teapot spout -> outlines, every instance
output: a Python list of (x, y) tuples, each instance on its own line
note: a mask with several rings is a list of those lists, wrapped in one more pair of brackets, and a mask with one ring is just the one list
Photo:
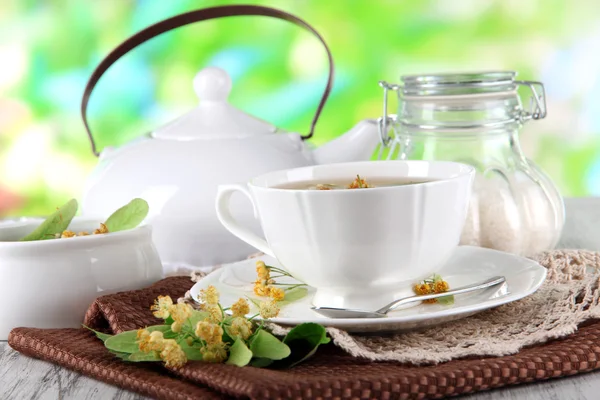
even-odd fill
[(379, 142), (379, 134), (377, 121), (373, 119), (366, 119), (361, 121), (349, 131), (337, 138), (316, 148), (313, 153), (316, 164), (326, 164), (344, 162), (366, 161), (370, 160), (376, 147)]

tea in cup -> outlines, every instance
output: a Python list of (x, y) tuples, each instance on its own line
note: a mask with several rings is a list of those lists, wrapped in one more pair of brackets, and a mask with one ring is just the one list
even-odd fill
[[(323, 307), (337, 307), (374, 310), (398, 298), (414, 294), (411, 289), (416, 282), (432, 275), (446, 262), (458, 245), (466, 217), (475, 171), (472, 166), (455, 162), (435, 161), (367, 161), (311, 166), (273, 172), (256, 177), (245, 185), (220, 185), (215, 203), (219, 220), (232, 234), (268, 255), (275, 257), (292, 276), (316, 289), (312, 305)], [(264, 231), (265, 240), (233, 219), (229, 207), (230, 197), (240, 191), (251, 201)]]

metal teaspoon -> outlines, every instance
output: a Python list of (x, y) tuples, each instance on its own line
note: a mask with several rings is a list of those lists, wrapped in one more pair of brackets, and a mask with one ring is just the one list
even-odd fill
[(506, 281), (504, 276), (496, 276), (478, 283), (464, 286), (446, 292), (426, 295), (417, 295), (403, 298), (396, 300), (381, 308), (375, 311), (370, 311), (350, 309), (326, 307), (311, 307), (311, 309), (322, 315), (331, 318), (379, 318), (386, 317), (388, 312), (402, 305), (413, 302), (466, 293), (487, 288), (503, 283)]

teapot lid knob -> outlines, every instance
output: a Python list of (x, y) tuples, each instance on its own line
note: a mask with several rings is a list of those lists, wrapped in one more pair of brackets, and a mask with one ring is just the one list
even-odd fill
[(198, 72), (193, 79), (193, 85), (195, 93), (202, 101), (223, 102), (227, 100), (232, 87), (232, 82), (230, 77), (225, 70), (217, 67), (207, 67)]
[(246, 113), (229, 104), (227, 100), (232, 87), (232, 80), (226, 71), (217, 67), (206, 67), (198, 72), (193, 79), (193, 88), (200, 100), (198, 105), (188, 112), (163, 126), (156, 129), (151, 133), (151, 137), (166, 139), (185, 140), (204, 139), (243, 138), (251, 136), (276, 133), (277, 128), (269, 123)]

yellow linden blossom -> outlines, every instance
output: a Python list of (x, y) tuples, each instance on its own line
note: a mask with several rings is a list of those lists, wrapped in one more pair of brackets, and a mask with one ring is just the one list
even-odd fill
[(155, 301), (154, 305), (152, 305), (150, 309), (153, 310), (153, 314), (156, 318), (167, 319), (170, 315), (170, 309), (173, 304), (173, 302), (170, 296), (159, 296)]
[(265, 302), (261, 302), (259, 308), (260, 316), (265, 319), (267, 319), (275, 317), (279, 314), (280, 309), (279, 308), (274, 300), (270, 300)]
[(285, 295), (285, 293), (283, 289), (275, 287), (269, 287), (268, 295), (274, 300), (276, 301), (280, 301), (284, 299)]
[(139, 341), (147, 339), (150, 335), (150, 332), (146, 329), (138, 329), (136, 337), (137, 340)]
[(100, 223), (100, 228), (96, 229), (94, 232), (94, 234), (104, 234), (109, 232), (108, 229), (104, 223)]
[(255, 281), (253, 290), (256, 295), (261, 296), (268, 296), (269, 291), (269, 287), (264, 283), (268, 282), (260, 278)]
[(248, 303), (246, 299), (242, 298), (239, 298), (231, 307), (232, 313), (234, 317), (242, 317), (249, 313), (250, 312), (250, 308)]
[(160, 357), (165, 363), (167, 367), (181, 367), (187, 362), (187, 358), (184, 352), (178, 344), (174, 339), (165, 339), (164, 342), (164, 347), (160, 353)]
[(183, 326), (182, 323), (176, 321), (171, 324), (171, 331), (173, 331), (175, 333), (179, 333), (181, 330)]
[(241, 316), (239, 317), (235, 317), (232, 321), (231, 325), (229, 328), (228, 332), (232, 338), (240, 338), (244, 340), (248, 339), (252, 333), (252, 324), (245, 317)]
[(209, 305), (204, 308), (204, 311), (208, 312), (209, 316), (206, 318), (209, 322), (216, 323), (220, 323), (223, 319), (223, 314), (219, 305)]
[(448, 283), (447, 282), (442, 280), (443, 281), (439, 281), (435, 282), (434, 287), (433, 289), (435, 293), (442, 293), (448, 291), (449, 287)]
[(207, 321), (200, 321), (196, 326), (195, 335), (207, 342), (207, 344), (215, 344), (222, 343), (222, 336), (224, 332), (222, 328), (218, 325)]
[(215, 287), (211, 285), (208, 288), (200, 290), (200, 292), (198, 296), (200, 300), (209, 305), (214, 305), (218, 304), (219, 300), (219, 293)]
[(146, 330), (142, 330), (142, 332), (138, 331), (137, 336), (139, 341), (138, 345), (139, 349), (143, 352), (157, 351), (161, 351), (164, 346), (164, 339), (162, 331), (154, 331), (150, 333)]
[(418, 295), (423, 295), (430, 294), (431, 292), (431, 287), (430, 285), (426, 283), (421, 283), (423, 284), (418, 284), (414, 286), (414, 292)]
[(76, 235), (75, 233), (69, 230), (62, 231), (61, 238), (66, 238), (75, 237)]
[(83, 232), (79, 232), (78, 235), (79, 236), (86, 236), (90, 234), (86, 231), (81, 231)]
[(182, 324), (189, 318), (190, 318), (193, 312), (193, 308), (189, 304), (185, 303), (177, 303), (179, 304), (171, 305), (167, 308), (169, 312), (174, 321)]
[(270, 276), (270, 272), (266, 265), (263, 261), (257, 261), (256, 264), (256, 270), (259, 278), (263, 279), (264, 280), (269, 280)]
[(213, 363), (221, 363), (227, 359), (227, 352), (225, 348), (226, 344), (224, 343), (219, 343), (215, 344), (210, 344), (206, 346), (201, 348), (200, 351), (203, 357), (203, 361)]

